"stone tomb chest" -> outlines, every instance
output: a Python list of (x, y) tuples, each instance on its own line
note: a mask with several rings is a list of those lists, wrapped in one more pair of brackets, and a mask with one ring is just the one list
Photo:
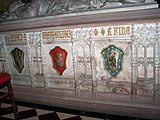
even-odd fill
[(126, 115), (137, 117), (149, 118), (156, 119), (160, 119), (160, 59), (160, 9), (146, 9), (144, 10), (135, 10), (127, 11), (107, 12), (101, 11), (91, 14), (87, 12), (43, 17), (1, 22), (0, 31), (0, 70), (9, 72), (12, 77), (12, 83), (14, 84), (15, 96), (19, 100), (61, 107), (74, 108), (74, 109), (105, 113), (109, 114)]

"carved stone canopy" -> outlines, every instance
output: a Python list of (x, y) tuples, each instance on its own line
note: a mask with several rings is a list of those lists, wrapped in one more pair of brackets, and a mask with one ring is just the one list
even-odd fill
[[(16, 2), (11, 3), (9, 6), (9, 10), (0, 15), (0, 21), (10, 20), (17, 19), (24, 19), (34, 17), (46, 16), (51, 15), (55, 15), (81, 12), (88, 11), (92, 11), (108, 9), (113, 9), (129, 7), (137, 6), (141, 5), (144, 6), (150, 4), (158, 4), (154, 1), (156, 0), (75, 0), (77, 1), (73, 0), (13, 0)], [(147, 7), (146, 8), (147, 10)]]

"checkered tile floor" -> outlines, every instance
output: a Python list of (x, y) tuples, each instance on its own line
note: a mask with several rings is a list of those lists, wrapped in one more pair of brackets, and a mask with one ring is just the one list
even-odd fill
[[(20, 105), (18, 105), (18, 109), (19, 115), (20, 120), (105, 120), (102, 118), (97, 118), (82, 116), (74, 114), (70, 114), (62, 112), (58, 112), (50, 110), (46, 110), (38, 108), (28, 107)], [(14, 120), (14, 114), (13, 114), (11, 109), (11, 105), (6, 103), (2, 103), (1, 106), (0, 116), (0, 120)]]
[[(18, 111), (20, 120), (143, 120), (141, 119), (133, 118), (129, 117), (115, 116), (110, 115), (108, 116), (96, 113), (92, 113), (88, 112), (89, 113), (83, 113), (83, 111), (79, 111), (67, 109), (57, 108), (53, 107), (51, 108), (48, 106), (38, 106), (34, 104), (32, 104), (28, 105), (28, 103), (22, 104), (23, 103), (19, 104), (18, 105)], [(1, 105), (0, 114), (0, 120), (14, 120), (14, 114), (12, 112), (11, 105), (3, 102)]]

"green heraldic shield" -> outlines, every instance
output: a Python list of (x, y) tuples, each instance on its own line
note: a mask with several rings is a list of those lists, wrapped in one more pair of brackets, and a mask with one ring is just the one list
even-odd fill
[(104, 66), (105, 70), (106, 70), (110, 73), (112, 77), (116, 77), (119, 72), (121, 71), (122, 67), (122, 62), (124, 54), (124, 52), (119, 48), (118, 48), (114, 45), (109, 45), (107, 48), (103, 49), (101, 53), (104, 59)]

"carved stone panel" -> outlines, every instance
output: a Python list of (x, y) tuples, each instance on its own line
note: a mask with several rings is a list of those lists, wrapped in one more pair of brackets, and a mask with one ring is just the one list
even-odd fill
[(77, 87), (81, 90), (93, 91), (93, 87), (92, 70), (92, 63), (91, 65), (93, 58), (92, 60), (91, 53), (91, 43), (92, 45), (91, 30), (89, 29), (83, 29), (79, 28), (81, 29), (75, 29), (73, 32), (73, 36), (72, 40), (73, 46), (73, 54), (74, 60), (75, 76), (76, 74), (75, 78), (77, 83), (76, 82)]
[[(130, 25), (126, 26), (115, 26), (101, 27), (93, 28), (94, 37), (93, 39), (94, 43), (93, 50), (94, 48), (95, 64), (95, 73), (96, 85), (96, 91), (101, 92), (124, 93), (122, 94), (131, 94), (132, 72), (131, 69), (131, 41), (130, 37), (131, 33), (131, 27)], [(117, 54), (117, 58), (115, 60), (117, 61), (114, 65), (114, 60), (110, 60), (109, 62), (109, 57), (114, 55), (111, 55), (115, 53)], [(112, 48), (109, 47), (111, 46)]]
[(146, 95), (154, 95), (155, 93), (155, 85), (158, 83), (159, 79), (157, 72), (157, 71), (159, 68), (159, 61), (156, 61), (159, 59), (158, 54), (156, 54), (159, 48), (159, 43), (157, 42), (159, 38), (157, 38), (158, 34), (157, 33), (158, 24), (140, 24), (134, 26), (134, 31), (135, 43), (134, 41), (136, 51), (137, 59), (136, 58), (137, 70), (137, 94)]
[[(74, 90), (75, 88), (75, 74), (73, 64), (72, 50), (71, 35), (71, 31), (69, 30), (52, 30), (50, 31), (43, 31), (42, 34), (43, 45), (45, 56), (45, 61), (44, 72), (46, 80), (47, 87), (51, 88), (70, 89)], [(67, 57), (64, 57), (65, 56)]]
[(45, 85), (44, 69), (44, 65), (45, 61), (43, 49), (43, 42), (41, 37), (41, 33), (39, 32), (29, 32), (31, 33), (27, 33), (27, 46), (28, 50), (27, 52), (29, 60), (29, 68), (31, 72), (32, 80), (32, 86), (37, 86), (44, 87)]
[(5, 34), (4, 37), (5, 44), (6, 50), (6, 56), (7, 54), (6, 61), (8, 68), (9, 66), (9, 71), (8, 71), (11, 75), (12, 76), (12, 80), (13, 84), (24, 85), (31, 85), (32, 80), (31, 75), (29, 64), (28, 57), (27, 40), (26, 33), (14, 33), (10, 34)]

